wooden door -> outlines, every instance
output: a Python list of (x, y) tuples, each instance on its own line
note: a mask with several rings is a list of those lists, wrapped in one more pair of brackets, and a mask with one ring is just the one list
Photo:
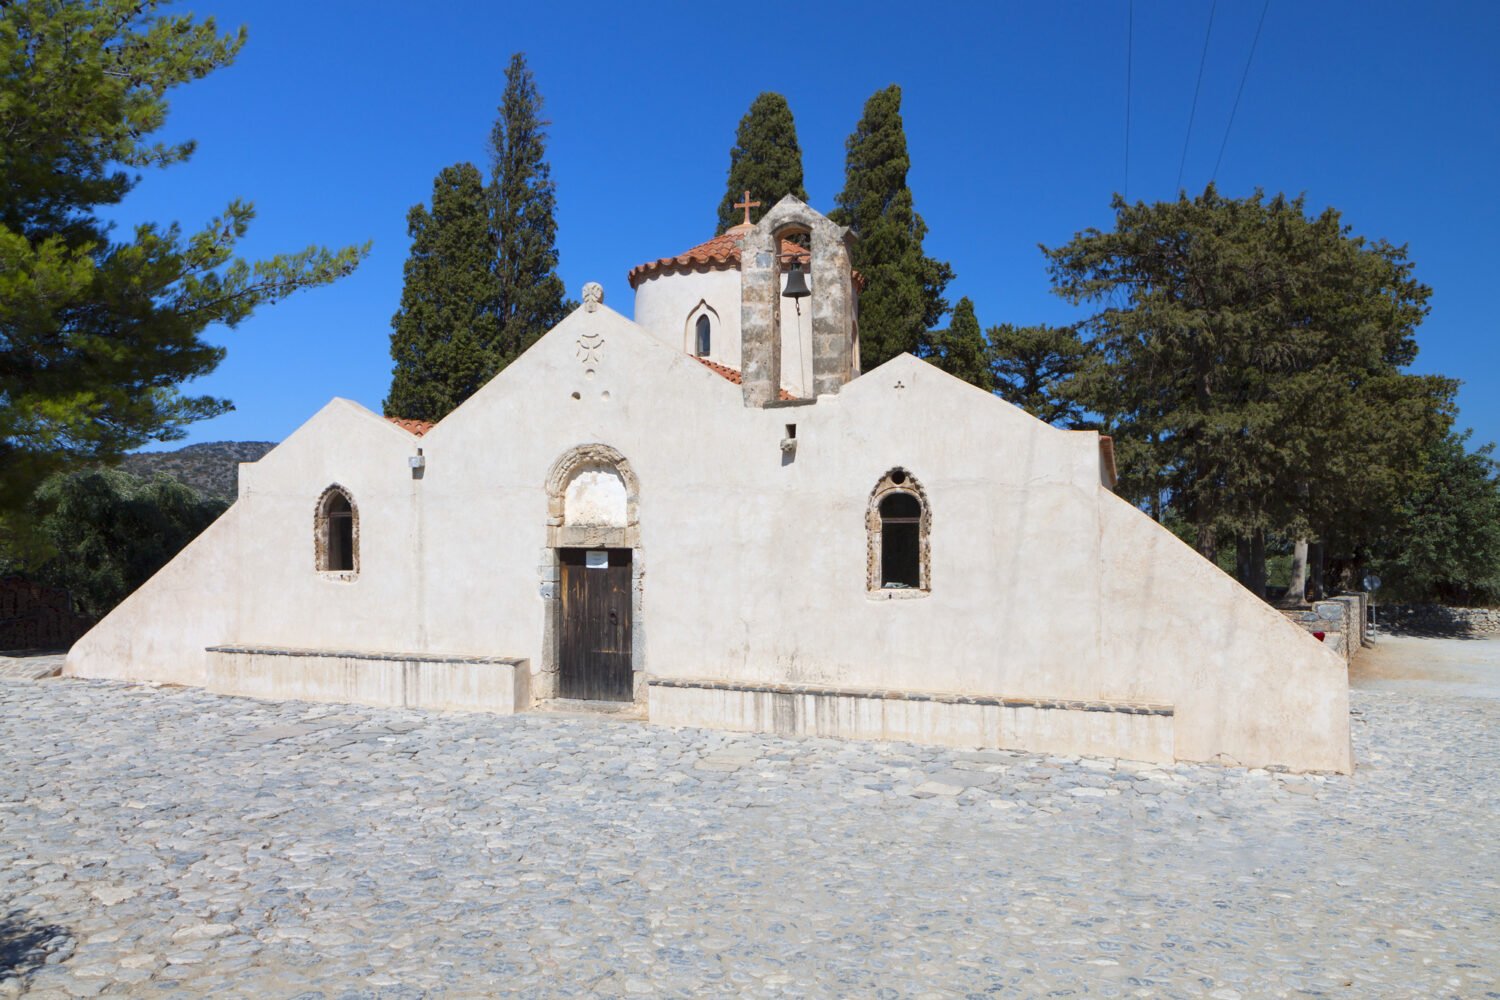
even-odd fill
[(631, 549), (590, 550), (561, 548), (561, 612), (559, 682), (559, 697), (578, 699), (628, 701), (633, 699), (631, 565)]

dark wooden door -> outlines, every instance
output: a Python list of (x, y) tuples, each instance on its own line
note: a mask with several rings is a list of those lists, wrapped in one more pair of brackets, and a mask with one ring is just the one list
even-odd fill
[(561, 548), (561, 609), (559, 695), (564, 698), (628, 701), (633, 699), (631, 567), (631, 549), (590, 550)]

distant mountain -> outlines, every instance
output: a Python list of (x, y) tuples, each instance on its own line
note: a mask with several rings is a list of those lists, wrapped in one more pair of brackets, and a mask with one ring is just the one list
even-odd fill
[(207, 495), (231, 501), (237, 497), (238, 463), (257, 461), (276, 446), (276, 442), (242, 441), (238, 442), (215, 442), (190, 445), (174, 451), (131, 454), (123, 457), (120, 468), (134, 475), (148, 478), (159, 471)]

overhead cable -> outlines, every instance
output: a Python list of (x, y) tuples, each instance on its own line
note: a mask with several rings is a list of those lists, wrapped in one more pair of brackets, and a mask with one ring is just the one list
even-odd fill
[(1230, 133), (1245, 86), (1269, 5), (1270, 0), (1264, 0), (1263, 7), (1252, 42), (1239, 85), (1211, 177), (1211, 183), (1216, 179), (1227, 144)]
[(1206, 60), (1218, 0), (1214, 0), (1211, 8), (1204, 40), (1198, 73), (1191, 107), (1189, 120), (1179, 167), (1175, 189), (1180, 193), (1186, 156), (1188, 151)]

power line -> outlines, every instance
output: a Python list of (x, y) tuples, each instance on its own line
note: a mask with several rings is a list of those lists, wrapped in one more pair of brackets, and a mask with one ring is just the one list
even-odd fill
[(1230, 133), (1250, 69), (1269, 6), (1270, 0), (1264, 0), (1263, 8), (1249, 52), (1236, 96), (1216, 160), (1211, 178), (1211, 183), (1216, 180), (1217, 175), (1227, 144)]
[(1125, 113), (1124, 181), (1121, 195), (1128, 201), (1130, 142), (1131, 123), (1133, 47), (1133, 18), (1134, 0), (1129, 0), (1128, 9), (1127, 34), (1126, 100)]
[(1175, 187), (1177, 191), (1181, 192), (1182, 177), (1194, 122), (1196, 111), (1206, 60), (1217, 4), (1217, 0), (1213, 2), (1210, 12), (1197, 78), (1184, 145), (1179, 165), (1179, 171)]

